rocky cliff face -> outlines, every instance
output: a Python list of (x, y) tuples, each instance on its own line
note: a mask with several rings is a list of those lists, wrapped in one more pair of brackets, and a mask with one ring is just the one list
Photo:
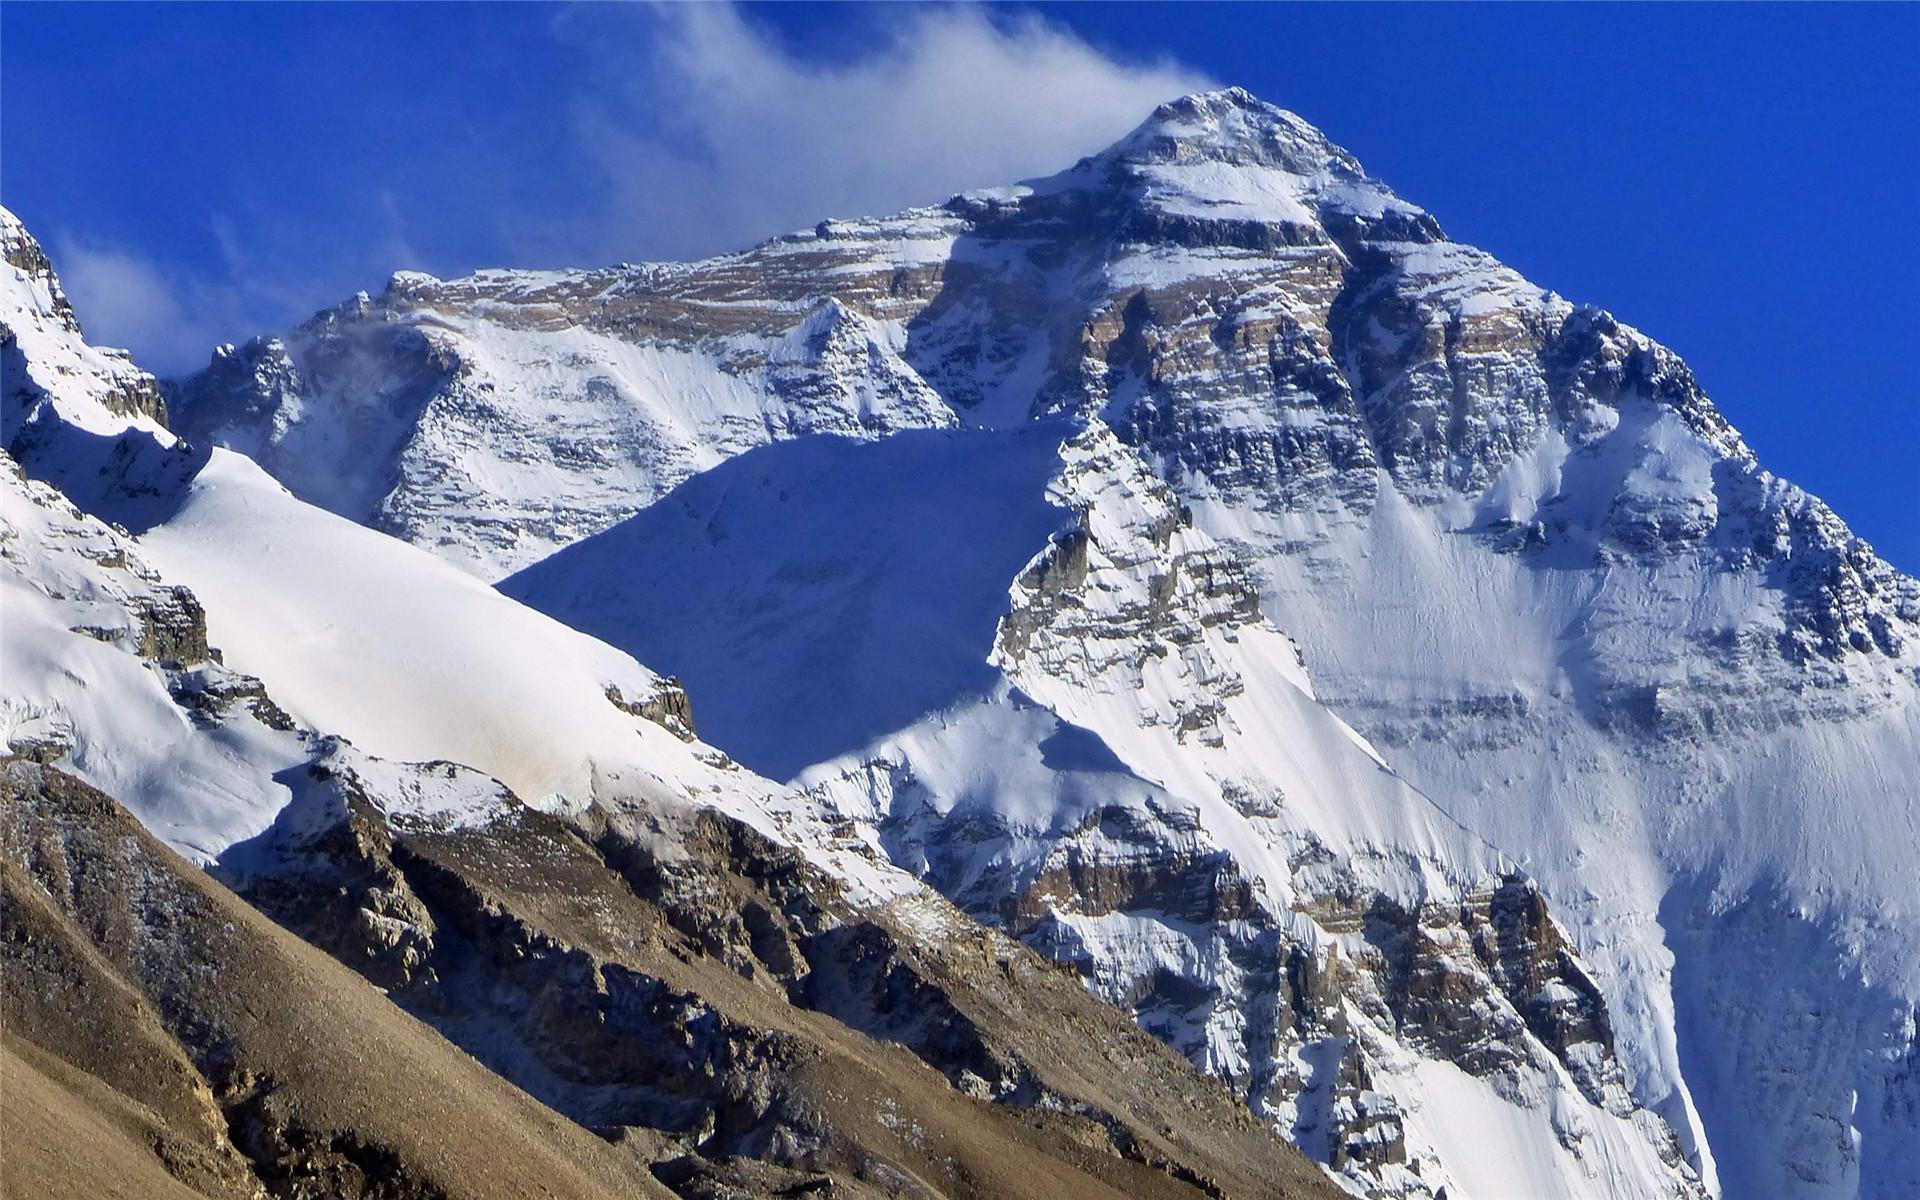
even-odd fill
[[(1298, 810), (1303, 794), (1360, 797), (1266, 758), (1252, 742), (1285, 738), (1290, 717), (1260, 694), (1276, 674), (1305, 689), (1292, 644), (1261, 617), (1253, 584), (1231, 553), (1190, 527), (1191, 513), (1097, 424), (1068, 443), (1056, 489), (1081, 520), (1018, 581), (999, 650), (1016, 684), (1107, 739), (1144, 776), (1214, 792), (1261, 843), (1283, 853), (1289, 875), (1282, 886), (1226, 849), (1199, 853), (1219, 818), (1109, 806), (1049, 848), (1037, 872), (1002, 905), (1015, 928), (1081, 966), (1112, 996), (1197, 1059), (1237, 1075), (1264, 1104), (1287, 1114), (1302, 1139), (1327, 1138), (1326, 1159), (1338, 1166), (1380, 1137), (1394, 1106), (1377, 1061), (1412, 1050), (1454, 1064), (1516, 1096), (1573, 1083), (1587, 1100), (1615, 1117), (1633, 1117), (1602, 997), (1530, 885), (1472, 847), (1425, 847), (1424, 873), (1378, 861), (1394, 837), (1358, 837)], [(1101, 937), (1120, 917), (1209, 932), (1187, 954), (1208, 966), (1199, 973), (1141, 963)], [(1291, 1064), (1332, 1058), (1340, 1070), (1326, 1079), (1307, 1078)], [(1668, 1133), (1649, 1120), (1652, 1139), (1671, 1163), (1680, 1159)], [(1199, 1029), (1183, 1026), (1195, 1013), (1196, 989), (1214, 1013)], [(1301, 1111), (1319, 1105), (1328, 1116), (1324, 1131)], [(1407, 1148), (1396, 1136), (1379, 1148), (1399, 1160)], [(1259, 997), (1257, 1022), (1239, 997)], [(1409, 793), (1394, 800), (1424, 810)], [(1183, 759), (1207, 772), (1203, 784)]]
[[(1222, 1092), (1018, 945), (980, 929), (924, 893), (876, 910), (849, 903), (835, 883), (797, 853), (720, 814), (686, 809), (595, 811), (566, 823), (510, 806), (484, 828), (447, 829), (381, 808), (362, 772), (328, 763), (312, 768), (299, 805), (323, 804), (340, 819), (315, 824), (288, 810), (271, 840), (272, 865), (241, 875), (241, 894), (385, 988), (395, 1000), (545, 1103), (602, 1135), (647, 1146), (657, 1175), (684, 1193), (760, 1176), (791, 1186), (860, 1179), (890, 1193), (911, 1177), (945, 1194), (1015, 1194), (1021, 1169), (1069, 1190), (1114, 1187), (1136, 1194), (1314, 1195), (1322, 1186)], [(1048, 1160), (1063, 1137), (1091, 1151), (1075, 1169)]]

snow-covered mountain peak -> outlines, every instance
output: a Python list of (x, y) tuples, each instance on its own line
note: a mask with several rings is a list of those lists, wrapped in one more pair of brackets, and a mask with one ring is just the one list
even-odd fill
[(1208, 221), (1284, 225), (1328, 239), (1351, 239), (1357, 230), (1392, 214), (1397, 235), (1425, 242), (1443, 239), (1437, 225), (1420, 209), (1397, 198), (1384, 184), (1367, 176), (1358, 159), (1296, 114), (1267, 103), (1238, 87), (1188, 95), (1161, 105), (1142, 124), (1112, 146), (1059, 175), (1028, 185), (1037, 194), (1064, 189), (1101, 191), (1169, 216)]
[[(850, 716), (900, 717), (907, 729), (816, 740), (847, 803), (886, 817), (898, 861), (958, 861), (955, 890), (1008, 880), (1013, 864), (961, 844), (1014, 838), (1082, 884), (1112, 885), (1118, 860), (1218, 864), (1170, 796), (1201, 792), (1267, 821), (1266, 775), (1259, 708), (1314, 702), (1285, 679), (1295, 637), (1320, 695), (1413, 788), (1538, 877), (1609, 998), (1627, 1086), (1677, 1131), (1703, 1174), (1724, 1146), (1737, 1194), (1810, 1194), (1871, 1176), (1897, 1195), (1911, 1144), (1911, 1025), (1885, 1021), (1886, 996), (1833, 980), (1881, 979), (1911, 1011), (1920, 976), (1907, 921), (1920, 914), (1913, 779), (1920, 774), (1920, 585), (1882, 561), (1822, 502), (1766, 471), (1676, 353), (1600, 309), (1575, 305), (1460, 242), (1299, 119), (1232, 90), (1173, 101), (1113, 148), (1055, 176), (884, 217), (835, 221), (706, 262), (558, 273), (498, 272), (397, 288), (288, 336), (276, 369), (183, 384), (181, 427), (247, 451), (301, 496), (429, 548), (487, 578), (544, 579), (539, 603), (560, 609), (595, 581), (601, 637), (705, 648), (730, 698), (694, 699), (726, 731), (728, 704), (767, 700), (742, 646), (810, 689), (847, 682), (802, 717), (741, 707), (742, 746)], [(957, 619), (891, 623), (886, 655), (804, 654), (849, 642), (924, 557), (993, 590), (931, 589)], [(927, 694), (876, 687), (865, 666), (923, 665), (937, 639), (962, 683), (987, 667), (978, 594), (989, 597), (1024, 649), (1004, 652), (1005, 684)], [(1143, 917), (1079, 911), (1114, 935), (1076, 943), (1119, 995), (1169, 946)], [(998, 769), (1008, 790), (1093, 823), (1077, 833), (997, 813), (966, 786)], [(1024, 428), (1061, 419), (1110, 433), (1069, 441), (1055, 485), (1036, 485), (1025, 469), (1054, 455)], [(951, 480), (991, 467), (1020, 474), (1003, 511)], [(984, 548), (966, 513), (1013, 539), (971, 563), (941, 560), (946, 543)], [(1811, 994), (1850, 1021), (1815, 1035), (1793, 1024)], [(813, 642), (782, 641), (774, 613), (805, 599)], [(1087, 789), (1145, 779), (1104, 825)], [(1795, 971), (1753, 965), (1769, 940), (1806, 947)], [(1789, 1044), (1811, 1065), (1786, 1075), (1751, 1047)], [(1184, 999), (1169, 986), (1155, 1020), (1192, 1035)], [(983, 753), (1011, 738), (1029, 752), (974, 770)], [(1255, 596), (1275, 628), (1239, 620), (1241, 596)], [(934, 493), (961, 492), (972, 508), (908, 505)], [(665, 555), (689, 569), (637, 581)], [(1733, 911), (1747, 941), (1714, 936)], [(782, 449), (820, 432), (852, 440)]]
[(44, 292), (44, 305), (37, 305), (48, 319), (58, 322), (63, 329), (75, 334), (79, 333), (79, 324), (44, 251), (22, 222), (11, 211), (0, 206), (0, 257), (19, 274), (9, 283), (16, 288), (23, 286)]
[(1183, 96), (1160, 105), (1143, 123), (1095, 158), (1143, 163), (1188, 161), (1200, 159), (1277, 167), (1302, 176), (1336, 168), (1356, 177), (1364, 174), (1357, 159), (1296, 114), (1260, 100), (1241, 87), (1233, 87)]
[(135, 366), (126, 351), (91, 346), (82, 336), (80, 324), (42, 247), (12, 212), (0, 206), (0, 354), (0, 445), (7, 445), (52, 417), (51, 405), (59, 403), (63, 419), (100, 435), (135, 425), (168, 442), (165, 405), (155, 380)]

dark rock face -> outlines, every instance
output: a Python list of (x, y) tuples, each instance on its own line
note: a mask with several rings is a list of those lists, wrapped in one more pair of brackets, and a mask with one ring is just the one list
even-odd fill
[[(1285, 313), (1272, 316), (1228, 310), (1211, 329), (1192, 330), (1177, 311), (1167, 312), (1164, 325), (1141, 326), (1134, 334), (1139, 357), (1152, 384), (1141, 399), (1109, 414), (1118, 434), (1163, 462), (1202, 474), (1233, 495), (1266, 498), (1286, 510), (1308, 506), (1331, 497), (1360, 512), (1372, 505), (1378, 458), (1349, 385), (1339, 371), (1324, 338)], [(1228, 423), (1206, 406), (1183, 402), (1197, 396), (1237, 405), (1251, 398), (1269, 417), (1261, 424)]]
[[(1598, 987), (1574, 957), (1564, 937), (1548, 913), (1546, 899), (1535, 886), (1518, 879), (1509, 879), (1493, 892), (1483, 913), (1476, 910), (1471, 931), (1477, 955), (1487, 964), (1505, 994), (1512, 1000), (1537, 1038), (1565, 1062), (1572, 1047), (1583, 1043), (1599, 1047), (1611, 1056), (1614, 1046), (1613, 1030)], [(1569, 1066), (1578, 1082), (1598, 1104), (1603, 1085), (1614, 1080), (1594, 1080), (1589, 1069)]]
[[(252, 422), (267, 419), (289, 401), (299, 399), (305, 384), (282, 339), (275, 337), (256, 337), (239, 346), (225, 345), (216, 348), (206, 368), (186, 381), (168, 381), (162, 384), (174, 408), (181, 413), (183, 430), (195, 436), (206, 436), (214, 422)], [(222, 400), (238, 401), (244, 406), (231, 413), (219, 413), (210, 406)]]
[[(1193, 833), (1191, 816), (1177, 812), (1149, 813), (1113, 806), (1092, 814), (1079, 830), (1067, 836), (1019, 892), (1001, 901), (1001, 918), (1009, 930), (1021, 936), (1031, 933), (1061, 907), (1093, 915), (1132, 911), (1156, 912), (1201, 926), (1253, 918), (1255, 911), (1254, 890), (1227, 853), (1207, 850), (1168, 850), (1168, 831)], [(1108, 846), (1130, 847), (1133, 853), (1114, 853)]]
[[(1379, 954), (1378, 968), (1391, 983), (1382, 993), (1395, 1022), (1407, 1035), (1480, 1076), (1498, 1077), (1522, 1065), (1513, 1048), (1519, 1023), (1562, 1063), (1589, 1101), (1610, 1111), (1627, 1112), (1625, 1080), (1615, 1059), (1612, 1029), (1600, 991), (1570, 951), (1536, 886), (1510, 878), (1489, 894), (1475, 895), (1454, 911), (1409, 912), (1389, 903), (1375, 902), (1362, 918), (1368, 942)], [(1507, 1004), (1494, 1001), (1495, 989)]]
[(685, 741), (694, 741), (697, 736), (693, 721), (689, 697), (677, 678), (662, 679), (652, 694), (636, 699), (626, 698), (617, 686), (608, 685), (607, 698), (616, 708), (660, 725)]
[[(1050, 958), (1078, 970), (1096, 991), (1131, 1012), (1141, 1027), (1195, 1057), (1264, 1115), (1289, 1120), (1296, 1143), (1330, 1169), (1363, 1179), (1411, 1162), (1400, 1103), (1377, 1076), (1382, 1037), (1458, 1067), (1507, 1095), (1526, 1096), (1543, 1073), (1566, 1071), (1587, 1102), (1616, 1117), (1634, 1114), (1603, 997), (1553, 921), (1537, 888), (1516, 878), (1452, 902), (1407, 910), (1362, 887), (1298, 902), (1321, 933), (1311, 934), (1271, 909), (1231, 855), (1181, 845), (1182, 812), (1162, 812), (1149, 820), (1136, 810), (1115, 808), (1059, 839), (1040, 867), (1017, 882), (986, 876), (955, 886), (972, 844), (1014, 843), (1032, 834), (1011, 826), (954, 832), (949, 840), (917, 839), (914, 851), (929, 857), (930, 878), (973, 902), (973, 910)], [(1141, 969), (1090, 936), (1081, 921), (1104, 916), (1130, 917), (1151, 928), (1192, 931), (1193, 943), (1175, 966)], [(1233, 1029), (1240, 1058), (1225, 1060), (1207, 1030)], [(1679, 1174), (1684, 1155), (1667, 1133), (1655, 1149)], [(1353, 951), (1324, 945), (1327, 936), (1357, 938)]]
[[(1309, 903), (1307, 911), (1323, 929), (1363, 933), (1362, 951), (1326, 956), (1251, 902), (1253, 894), (1229, 858), (1185, 858), (1143, 845), (1141, 854), (1117, 862), (1083, 862), (1069, 849), (1062, 854), (1072, 865), (1042, 872), (1006, 919), (1007, 927), (1043, 953), (1074, 964), (1106, 991), (1115, 973), (1060, 917), (1118, 912), (1212, 929), (1217, 961), (1190, 975), (1161, 970), (1136, 979), (1119, 1000), (1144, 1027), (1177, 1045), (1188, 1045), (1208, 1012), (1238, 1012), (1248, 1024), (1247, 1051), (1267, 1062), (1321, 1061), (1332, 1065), (1318, 1073), (1228, 1077), (1259, 1105), (1297, 1113), (1296, 1140), (1336, 1171), (1356, 1162), (1363, 1171), (1407, 1160), (1395, 1099), (1376, 1088), (1364, 1040), (1346, 1015), (1349, 1005), (1402, 1042), (1518, 1095), (1550, 1054), (1591, 1104), (1620, 1117), (1635, 1111), (1618, 1061), (1604, 998), (1549, 916), (1537, 887), (1515, 879), (1460, 903), (1407, 911), (1377, 896), (1350, 904), (1326, 897)], [(1660, 1150), (1674, 1164), (1682, 1158), (1671, 1138)]]
[(291, 716), (275, 703), (260, 680), (228, 669), (218, 662), (218, 650), (209, 650), (213, 661), (188, 668), (165, 668), (170, 697), (202, 728), (215, 728), (236, 712), (245, 712), (269, 729), (284, 732), (295, 732), (297, 727)]
[(1020, 1059), (995, 1043), (914, 958), (896, 933), (876, 924), (862, 923), (823, 930), (811, 937), (805, 949), (811, 969), (793, 993), (797, 1002), (832, 1016), (851, 1027), (911, 1047), (963, 1091), (976, 1097), (1026, 1105), (1040, 1101), (1046, 1088)]
[(191, 591), (182, 587), (171, 587), (137, 606), (136, 611), (141, 623), (138, 651), (142, 656), (176, 666), (186, 666), (206, 661), (210, 656), (204, 610)]
[[(32, 278), (42, 281), (52, 281), (56, 279), (51, 263), (36, 240), (22, 228), (16, 231), (10, 228), (5, 237), (0, 238), (0, 259), (17, 268)], [(54, 301), (54, 312), (67, 319), (72, 320), (72, 307), (61, 292)]]
[[(350, 773), (317, 780), (346, 798), (348, 819), (289, 849), (290, 867), (243, 883), (245, 896), (384, 987), (407, 1006), (576, 1121), (608, 1132), (637, 1127), (684, 1138), (707, 1159), (768, 1155), (792, 1167), (821, 1152), (835, 1135), (781, 1083), (783, 1075), (816, 1053), (783, 1033), (746, 1026), (646, 961), (653, 956), (712, 965), (743, 980), (761, 980), (777, 994), (804, 994), (810, 969), (801, 944), (838, 922), (807, 895), (798, 858), (713, 815), (693, 816), (666, 861), (648, 841), (605, 825), (591, 845), (558, 821), (525, 811), (481, 835), (442, 837), (391, 826)], [(622, 934), (625, 952), (585, 947), (597, 937), (562, 914), (598, 902), (646, 920)], [(556, 914), (545, 896), (497, 893), (502, 873), (531, 870), (555, 886)], [(726, 873), (736, 860), (769, 880), (768, 893)]]

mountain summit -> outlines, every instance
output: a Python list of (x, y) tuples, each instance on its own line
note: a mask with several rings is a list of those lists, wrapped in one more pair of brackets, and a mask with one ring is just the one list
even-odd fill
[[(1259, 100), (1241, 88), (1190, 95), (1162, 106), (1129, 135), (1065, 173), (1034, 185), (1037, 190), (1064, 185), (1132, 192), (1140, 202), (1168, 213), (1182, 213), (1214, 221), (1239, 220), (1313, 228), (1333, 216), (1336, 223), (1380, 219), (1390, 212), (1410, 221), (1426, 215), (1366, 175), (1358, 160), (1296, 115)], [(1438, 226), (1430, 226), (1429, 237), (1440, 240)]]
[[(838, 220), (710, 261), (552, 274), (490, 272), (446, 283), (414, 277), (239, 352), (172, 392), (187, 429), (249, 450), (298, 493), (436, 551), (572, 622), (641, 652), (727, 713), (755, 684), (695, 648), (779, 636), (751, 619), (751, 598), (688, 608), (589, 565), (601, 540), (626, 564), (665, 552), (698, 590), (728, 586), (679, 553), (666, 513), (710, 510), (701, 477), (722, 463), (774, 461), (780, 441), (817, 432), (882, 443), (906, 429), (1000, 431), (1060, 419), (1111, 439), (1107, 471), (1147, 470), (1210, 559), (1298, 641), (1318, 693), (1448, 816), (1528, 865), (1596, 970), (1632, 1096), (1667, 1120), (1699, 1173), (1737, 1195), (1885, 1194), (1912, 1171), (1908, 1060), (1920, 961), (1901, 932), (1920, 916), (1911, 779), (1920, 777), (1920, 586), (1881, 561), (1826, 505), (1766, 471), (1677, 355), (1603, 310), (1571, 303), (1445, 234), (1307, 124), (1236, 89), (1171, 101), (1116, 145), (1054, 176), (880, 219)], [(1266, 792), (1200, 735), (1228, 692), (1264, 675), (1235, 649), (1219, 664), (1184, 666), (1186, 700), (1130, 718), (1139, 728), (1190, 728), (1182, 758), (1232, 796)], [(1143, 1015), (1169, 1007), (1248, 1015), (1214, 971), (1111, 972), (1142, 953), (1125, 939), (1057, 946)], [(1084, 526), (1023, 580), (1080, 580)], [(914, 653), (849, 687), (896, 688), (913, 678)], [(1157, 781), (1172, 768), (1128, 758), (1129, 733), (1097, 727), (1114, 753)], [(911, 869), (927, 871), (929, 830), (895, 843)], [(1797, 1021), (1809, 998), (1845, 1019), (1812, 1032)], [(1151, 538), (1122, 560), (1173, 568)], [(772, 585), (827, 569), (803, 554)], [(355, 483), (352, 504), (334, 501), (343, 468)], [(853, 619), (869, 584), (835, 602)], [(1178, 646), (1145, 625), (1138, 646)]]
[[(298, 720), (366, 739), (383, 760), (450, 760), (499, 781), (619, 865), (636, 840), (671, 860), (676, 790), (785, 845), (857, 898), (839, 937), (789, 897), (738, 935), (793, 1001), (912, 1048), (970, 1096), (1035, 1112), (1033, 1043), (966, 1009), (995, 1051), (872, 1000), (918, 986), (858, 948), (966, 928), (1071, 967), (1088, 989), (1205, 1072), (1351, 1190), (1378, 1197), (1902, 1196), (1920, 1181), (1919, 947), (1920, 585), (1880, 560), (1825, 504), (1767, 471), (1677, 355), (1603, 310), (1572, 303), (1459, 242), (1302, 120), (1232, 88), (1171, 101), (1115, 145), (1054, 175), (886, 217), (834, 220), (705, 262), (394, 279), (291, 330), (228, 348), (165, 394), (193, 489), (136, 546), (207, 605), (209, 633)], [(369, 695), (346, 686), (360, 661), (404, 657), (415, 625), (350, 619), (335, 601), (379, 546), (421, 612), (499, 602), (499, 635), (473, 624), (469, 688), (386, 670)], [(710, 1144), (794, 1165), (817, 1132), (775, 1104)], [(303, 534), (269, 542), (290, 573), (286, 595), (240, 568), (228, 534), (267, 509)], [(51, 479), (58, 413), (15, 456)], [(700, 868), (778, 888), (736, 850)], [(281, 895), (294, 922), (330, 882)], [(520, 686), (544, 653), (560, 680)], [(255, 462), (293, 493), (268, 502)]]
[(1242, 88), (1232, 87), (1185, 96), (1161, 105), (1138, 127), (1097, 157), (1138, 163), (1203, 158), (1243, 165), (1276, 167), (1295, 175), (1310, 176), (1335, 166), (1356, 177), (1364, 175), (1358, 162), (1346, 151), (1332, 144), (1322, 133), (1295, 114), (1261, 100)]

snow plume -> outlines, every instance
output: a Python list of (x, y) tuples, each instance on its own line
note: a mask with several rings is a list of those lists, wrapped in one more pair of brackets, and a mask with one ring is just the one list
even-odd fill
[(64, 287), (87, 334), (94, 344), (133, 348), (143, 364), (185, 368), (202, 365), (215, 336), (203, 303), (211, 298), (224, 307), (224, 297), (203, 295), (190, 305), (186, 296), (197, 289), (170, 275), (150, 259), (131, 251), (79, 238), (57, 236), (50, 248)]
[(1063, 28), (1033, 15), (991, 12), (975, 7), (880, 8), (861, 52), (795, 50), (730, 4), (572, 10), (556, 23), (559, 37), (594, 46), (592, 98), (578, 107), (576, 130), (608, 175), (610, 207), (579, 240), (604, 251), (589, 258), (690, 257), (742, 247), (777, 231), (809, 226), (824, 216), (852, 216), (944, 200), (957, 191), (1047, 173), (1122, 136), (1158, 103), (1209, 85), (1207, 79), (1177, 63), (1118, 61)]
[(62, 230), (47, 249), (90, 343), (129, 349), (140, 366), (163, 376), (181, 374), (204, 367), (214, 346), (296, 323), (351, 287), (377, 287), (392, 271), (421, 266), (425, 258), (408, 243), (398, 200), (392, 192), (376, 188), (369, 201), (367, 245), (313, 251), (311, 233), (249, 213), (244, 234), (233, 219), (214, 214), (205, 233), (219, 253), (186, 263), (168, 262), (137, 247)]

